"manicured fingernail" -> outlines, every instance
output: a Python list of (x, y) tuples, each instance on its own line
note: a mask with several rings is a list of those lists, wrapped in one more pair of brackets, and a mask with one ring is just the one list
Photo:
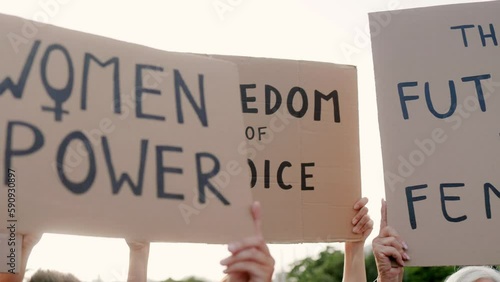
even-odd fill
[(403, 257), (405, 260), (410, 260), (410, 256), (406, 253), (405, 254), (404, 252)]

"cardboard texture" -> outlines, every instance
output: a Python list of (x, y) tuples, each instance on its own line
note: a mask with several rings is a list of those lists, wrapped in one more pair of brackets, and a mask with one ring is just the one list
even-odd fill
[[(251, 196), (246, 158), (235, 151), (243, 141), (243, 125), (239, 97), (233, 94), (238, 91), (238, 71), (234, 64), (204, 57), (162, 51), (33, 22), (10, 16), (0, 15), (0, 54), (2, 62), (0, 69), (0, 148), (1, 170), (0, 211), (1, 233), (9, 234), (7, 220), (16, 219), (15, 233), (42, 232), (128, 238), (152, 241), (226, 243), (254, 234), (250, 212)], [(15, 211), (7, 213), (8, 189), (5, 180), (15, 178)], [(36, 32), (29, 39), (22, 35), (27, 26), (36, 27)], [(230, 178), (224, 177), (229, 167), (233, 173)], [(16, 172), (11, 176), (6, 175), (8, 168)]]
[(359, 235), (353, 234), (351, 221), (355, 213), (352, 207), (360, 197), (360, 172), (356, 67), (326, 63), (227, 56), (213, 56), (217, 58), (237, 63), (240, 74), (240, 91), (245, 127), (243, 134), (247, 140), (247, 150), (241, 145), (239, 152), (249, 157), (254, 199), (262, 202), (264, 215), (263, 228), (266, 241), (276, 243), (301, 242), (321, 242), (359, 240)]
[(499, 48), (498, 43), (500, 27), (500, 2), (490, 2), (425, 8), (369, 14), (372, 30), (372, 42), (384, 167), (386, 195), (388, 203), (388, 223), (396, 228), (409, 246), (410, 265), (430, 266), (435, 265), (480, 265), (500, 263), (500, 246), (496, 243), (500, 229), (500, 177), (498, 172), (500, 155), (498, 121), (500, 117), (500, 100), (498, 96), (500, 81)]

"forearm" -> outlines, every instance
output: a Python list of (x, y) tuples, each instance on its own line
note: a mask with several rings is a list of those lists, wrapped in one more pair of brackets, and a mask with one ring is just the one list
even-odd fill
[(404, 276), (402, 271), (401, 274), (396, 277), (392, 278), (384, 278), (379, 275), (379, 276), (376, 281), (379, 282), (402, 282)]
[(18, 269), (18, 273), (14, 274), (6, 273), (0, 273), (0, 282), (22, 282), (24, 278), (24, 274), (26, 270), (27, 264), (28, 259), (31, 252), (31, 248), (27, 249), (23, 247), (21, 254), (21, 264), (20, 264)]
[(16, 274), (4, 273), (0, 273), (0, 282), (21, 282), (23, 279), (24, 275), (20, 274), (22, 273), (20, 272)]
[(366, 281), (365, 261), (364, 252), (364, 241), (357, 242), (345, 242), (344, 269), (343, 282), (353, 282)]
[(377, 280), (377, 282), (402, 282), (404, 278), (404, 267), (401, 267), (397, 266), (395, 262), (392, 262), (393, 266), (395, 266), (396, 267), (392, 268), (390, 272), (386, 273), (381, 273), (379, 269)]
[(23, 276), (22, 276), (18, 273), (19, 274), (1, 273), (0, 274), (0, 282), (20, 282), (23, 280)]
[(128, 282), (147, 282), (147, 271), (149, 251), (149, 245), (139, 250), (131, 250), (130, 253), (129, 269), (128, 276)]

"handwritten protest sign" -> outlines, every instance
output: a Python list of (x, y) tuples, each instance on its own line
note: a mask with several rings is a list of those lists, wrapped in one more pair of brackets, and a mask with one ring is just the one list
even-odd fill
[[(500, 162), (499, 137), (500, 100), (498, 96), (500, 83), (499, 45), (497, 37), (500, 30), (500, 2), (490, 2), (404, 10), (393, 13), (376, 13), (370, 15), (380, 129), (383, 153), (389, 224), (394, 226), (409, 244), (410, 265), (439, 265), (500, 264), (500, 249), (496, 243), (500, 229), (500, 175), (498, 171)], [(384, 26), (380, 24), (381, 17), (385, 17)]]
[(353, 234), (351, 222), (354, 215), (353, 205), (360, 197), (360, 175), (356, 67), (325, 63), (257, 58), (225, 56), (215, 57), (237, 63), (240, 74), (240, 85), (241, 109), (244, 116), (245, 130), (240, 133), (247, 139), (247, 147), (243, 142), (237, 151), (241, 154), (247, 156), (251, 174), (251, 185), (254, 198), (263, 203), (265, 217), (263, 229), (266, 241), (279, 243), (292, 242), (343, 241), (359, 239), (359, 235)]
[[(238, 71), (234, 64), (204, 57), (166, 52), (2, 15), (0, 19), (0, 80), (0, 136), (1, 182), (0, 207), (1, 233), (47, 232), (133, 238), (151, 241), (170, 241), (224, 243), (253, 234), (250, 212), (251, 196), (246, 158), (237, 153), (236, 149), (244, 139), (241, 133), (244, 129), (238, 93)], [(220, 174), (227, 171), (238, 172), (221, 184)], [(24, 34), (28, 28), (34, 33)]]

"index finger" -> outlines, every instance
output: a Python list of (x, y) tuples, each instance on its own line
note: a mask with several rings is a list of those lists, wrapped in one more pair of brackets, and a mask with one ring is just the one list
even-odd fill
[(381, 217), (380, 230), (381, 230), (387, 226), (387, 205), (385, 200), (383, 198), (381, 201)]
[(256, 201), (252, 204), (251, 209), (252, 217), (254, 222), (254, 226), (256, 234), (256, 236), (263, 238), (262, 229), (262, 214), (260, 202)]

